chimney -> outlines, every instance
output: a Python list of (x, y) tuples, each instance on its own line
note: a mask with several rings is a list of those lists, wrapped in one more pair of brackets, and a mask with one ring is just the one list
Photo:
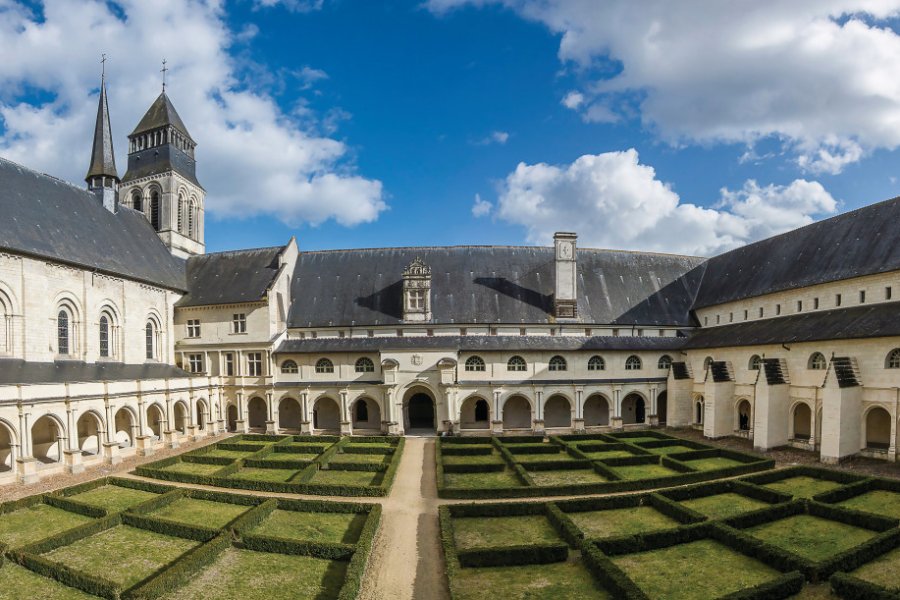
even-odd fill
[(554, 234), (555, 258), (555, 275), (554, 308), (555, 317), (559, 319), (577, 319), (577, 284), (576, 261), (576, 249), (577, 233), (558, 232)]

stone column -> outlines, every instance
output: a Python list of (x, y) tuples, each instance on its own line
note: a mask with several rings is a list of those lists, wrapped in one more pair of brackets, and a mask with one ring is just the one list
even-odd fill
[(352, 435), (352, 424), (350, 420), (348, 401), (348, 390), (343, 390), (339, 391), (340, 399), (341, 421), (340, 430), (341, 435)]
[(612, 429), (618, 431), (624, 429), (623, 420), (621, 413), (621, 404), (622, 400), (621, 395), (621, 387), (616, 385), (613, 389), (613, 405), (614, 413), (610, 420), (610, 425)]
[(64, 439), (61, 435), (58, 439), (60, 457), (64, 461), (66, 473), (77, 474), (84, 472), (84, 468), (81, 451), (78, 445), (78, 440), (77, 421), (76, 416), (77, 410), (68, 405), (66, 410), (67, 416), (67, 420), (66, 427), (69, 434), (67, 443), (64, 443)]
[(494, 408), (492, 412), (493, 418), (491, 422), (491, 432), (495, 435), (499, 435), (503, 433), (503, 424), (501, 412), (501, 401), (502, 390), (493, 390), (493, 404)]
[(308, 399), (308, 391), (303, 391), (300, 393), (301, 409), (301, 414), (302, 412), (300, 427), (301, 434), (307, 435), (312, 433), (311, 422)]
[(274, 406), (273, 393), (270, 391), (266, 393), (266, 399), (268, 419), (266, 422), (266, 434), (278, 434), (278, 429), (274, 413)]
[(658, 410), (658, 406), (657, 401), (658, 391), (656, 387), (651, 387), (649, 391), (650, 396), (651, 408), (650, 414), (648, 416), (648, 420), (651, 427), (656, 427), (659, 425)]
[(539, 390), (535, 392), (535, 418), (533, 426), (533, 431), (535, 435), (544, 435), (545, 432), (543, 414), (543, 390)]
[(119, 445), (115, 438), (116, 428), (112, 407), (107, 399), (105, 402), (106, 428), (106, 434), (104, 443), (102, 445), (102, 450), (105, 463), (113, 465), (121, 463), (120, 449)]
[(146, 409), (142, 395), (138, 395), (138, 423), (139, 435), (135, 436), (134, 441), (135, 441), (136, 453), (140, 456), (151, 456), (154, 452), (152, 436), (146, 435), (145, 432), (147, 428), (146, 419)]
[(37, 461), (33, 456), (33, 447), (30, 428), (30, 413), (26, 412), (20, 412), (19, 417), (21, 441), (21, 453), (16, 465), (17, 471), (17, 478), (21, 483), (26, 484), (34, 483), (40, 479), (37, 470), (38, 465)]
[(246, 419), (243, 398), (243, 392), (239, 389), (236, 394), (238, 417), (235, 428), (237, 433), (245, 434), (249, 432), (249, 425)]
[(573, 421), (573, 429), (575, 433), (584, 433), (585, 431), (583, 412), (583, 394), (584, 390), (580, 387), (575, 387), (575, 417)]

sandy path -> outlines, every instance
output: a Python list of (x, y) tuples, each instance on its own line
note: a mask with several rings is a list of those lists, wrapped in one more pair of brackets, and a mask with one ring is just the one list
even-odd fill
[(441, 600), (450, 598), (444, 567), (443, 555), (440, 543), (435, 465), (435, 438), (408, 437), (391, 493), (384, 501), (381, 527), (369, 561), (367, 573), (359, 598), (363, 600), (397, 600), (418, 599)]

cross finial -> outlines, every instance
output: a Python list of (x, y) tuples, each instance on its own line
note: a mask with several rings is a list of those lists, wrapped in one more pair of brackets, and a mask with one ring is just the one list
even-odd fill
[(163, 76), (162, 85), (162, 89), (163, 93), (165, 92), (166, 82), (166, 74), (169, 69), (168, 70), (167, 64), (167, 60), (163, 59), (162, 63), (162, 67), (161, 71)]
[(102, 75), (102, 79), (105, 79), (105, 64), (108, 59), (107, 55), (108, 54), (104, 53), (101, 55)]

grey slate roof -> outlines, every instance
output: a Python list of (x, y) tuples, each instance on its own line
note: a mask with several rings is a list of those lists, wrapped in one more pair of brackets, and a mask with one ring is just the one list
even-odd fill
[(190, 374), (174, 366), (162, 364), (87, 363), (74, 361), (62, 361), (47, 363), (28, 362), (15, 359), (0, 359), (0, 385), (104, 381), (116, 381), (189, 377)]
[(116, 213), (108, 212), (93, 194), (62, 181), (36, 172), (0, 158), (0, 249), (47, 259), (143, 282), (174, 290), (185, 290), (183, 261), (172, 256), (144, 216), (132, 209), (120, 206)]
[(285, 247), (271, 247), (209, 254), (192, 257), (187, 260), (187, 281), (188, 293), (175, 305), (179, 307), (200, 306), (258, 301), (264, 299), (267, 291), (275, 279), (279, 271), (278, 257)]
[(292, 339), (283, 341), (275, 352), (283, 354), (292, 353), (312, 353), (371, 352), (412, 349), (432, 349), (458, 351), (504, 351), (513, 352), (536, 351), (574, 351), (578, 350), (593, 351), (624, 350), (673, 351), (682, 348), (687, 339), (680, 337), (644, 337), (624, 336), (620, 337), (602, 336), (589, 337), (579, 336), (438, 336), (428, 337), (411, 337), (336, 338)]
[(163, 145), (147, 148), (129, 154), (126, 173), (122, 180), (126, 183), (141, 178), (166, 173), (170, 171), (174, 171), (182, 175), (192, 183), (202, 188), (196, 176), (196, 161), (187, 153), (171, 144), (163, 144)]
[(130, 135), (132, 136), (154, 130), (171, 124), (183, 134), (193, 141), (186, 127), (168, 96), (163, 91), (153, 103)]
[(900, 301), (804, 313), (762, 320), (744, 322), (695, 330), (685, 345), (685, 349), (694, 349), (736, 346), (782, 344), (831, 340), (872, 338), (891, 336), (900, 336)]
[(106, 90), (105, 81), (101, 81), (101, 89), (92, 147), (91, 160), (86, 179), (104, 175), (113, 177), (117, 180), (119, 179), (116, 168)]
[(788, 289), (900, 269), (900, 244), (895, 243), (900, 236), (900, 197), (868, 206), (736, 249), (710, 259), (707, 264), (704, 279), (694, 306), (700, 308)]
[[(292, 304), (289, 316), (290, 327), (371, 325), (400, 324), (402, 317), (402, 270), (416, 258), (420, 256), (432, 271), (432, 310), (434, 323), (545, 323), (553, 321), (554, 249), (545, 247), (458, 246), (303, 252), (299, 257), (292, 284)], [(694, 324), (689, 311), (701, 277), (699, 266), (704, 259), (683, 256), (603, 250), (582, 249), (577, 252), (578, 276), (578, 314), (581, 322), (598, 324), (687, 326)]]

